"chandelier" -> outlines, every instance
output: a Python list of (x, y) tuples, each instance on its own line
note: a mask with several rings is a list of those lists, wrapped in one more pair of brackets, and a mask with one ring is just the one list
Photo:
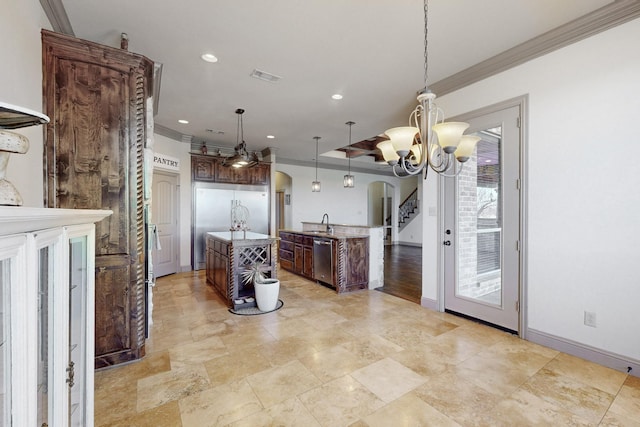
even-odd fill
[(224, 159), (223, 164), (225, 166), (230, 166), (236, 168), (257, 166), (259, 160), (255, 152), (251, 154), (248, 153), (244, 139), (243, 132), (243, 124), (242, 115), (246, 110), (238, 108), (235, 112), (238, 116), (237, 125), (237, 138), (236, 145), (234, 148), (235, 153), (231, 156)]
[(344, 123), (349, 126), (349, 145), (346, 154), (348, 158), (348, 174), (344, 175), (343, 184), (344, 188), (354, 188), (355, 182), (355, 177), (351, 173), (350, 167), (351, 149), (351, 126), (356, 123), (352, 121), (347, 121), (349, 122)]
[(411, 113), (409, 119), (409, 126), (392, 128), (385, 131), (386, 136), (390, 138), (377, 144), (386, 162), (392, 167), (394, 175), (404, 178), (417, 175), (423, 171), (426, 178), (429, 167), (437, 173), (446, 176), (456, 176), (461, 172), (464, 164), (472, 155), (479, 137), (463, 134), (470, 124), (459, 122), (444, 122), (444, 113), (434, 102), (436, 95), (429, 90), (427, 82), (428, 78), (428, 0), (424, 0), (424, 88), (419, 94), (417, 98), (419, 104)]

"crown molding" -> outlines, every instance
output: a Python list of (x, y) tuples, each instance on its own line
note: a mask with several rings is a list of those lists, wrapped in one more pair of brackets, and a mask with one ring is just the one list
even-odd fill
[(54, 31), (60, 33), (72, 36), (75, 36), (74, 32), (63, 4), (62, 5), (62, 0), (40, 0), (40, 3), (47, 17), (51, 24)]
[[(189, 135), (185, 135), (170, 128), (164, 126), (154, 122), (154, 133), (161, 135), (174, 140), (177, 142), (192, 142)], [(189, 136), (189, 140), (185, 141), (185, 136)]]
[(640, 0), (615, 0), (610, 4), (525, 42), (429, 86), (432, 91), (440, 96), (460, 89), (541, 56), (622, 24), (640, 17)]

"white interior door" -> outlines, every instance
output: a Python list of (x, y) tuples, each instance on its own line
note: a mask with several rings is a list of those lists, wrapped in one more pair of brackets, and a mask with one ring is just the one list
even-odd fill
[(153, 173), (152, 186), (151, 221), (156, 227), (159, 245), (153, 245), (152, 254), (152, 265), (155, 278), (178, 272), (178, 244), (179, 240), (178, 227), (178, 175), (159, 173)]
[(454, 178), (445, 178), (444, 189), (445, 206), (443, 246), (444, 262), (445, 309), (472, 317), (514, 331), (519, 331), (519, 313), (520, 265), (519, 258), (521, 220), (520, 205), (520, 154), (521, 146), (519, 126), (520, 107), (516, 106), (469, 119), (459, 118), (471, 124), (467, 134), (474, 134), (481, 137), (473, 157), (466, 163), (460, 175)]

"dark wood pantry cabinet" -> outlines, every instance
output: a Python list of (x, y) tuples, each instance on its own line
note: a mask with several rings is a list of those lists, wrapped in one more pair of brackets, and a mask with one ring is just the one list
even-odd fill
[(114, 214), (96, 224), (95, 289), (95, 367), (99, 368), (144, 357), (146, 320), (145, 305), (145, 251), (143, 150), (152, 121), (152, 98), (153, 62), (141, 55), (48, 31), (42, 29), (44, 111), (52, 120), (46, 127), (44, 154), (45, 184), (45, 207), (87, 209), (110, 209)]

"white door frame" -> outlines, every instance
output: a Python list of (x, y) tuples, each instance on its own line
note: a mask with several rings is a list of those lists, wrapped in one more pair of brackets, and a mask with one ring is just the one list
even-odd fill
[[(520, 265), (519, 278), (520, 283), (519, 296), (519, 321), (518, 334), (521, 338), (526, 339), (525, 332), (527, 328), (527, 267), (528, 229), (527, 222), (528, 174), (527, 165), (528, 161), (527, 140), (528, 95), (523, 95), (458, 116), (448, 119), (448, 121), (463, 121), (467, 120), (512, 107), (518, 107), (520, 111), (520, 124), (519, 128), (520, 144), (520, 186), (521, 190), (520, 205), (520, 234), (519, 239), (520, 243), (519, 260)], [(438, 253), (438, 276), (437, 307), (440, 312), (445, 312), (445, 301), (444, 254), (445, 246), (441, 244)], [(445, 239), (444, 194), (445, 180), (438, 175), (438, 238), (442, 243)]]

